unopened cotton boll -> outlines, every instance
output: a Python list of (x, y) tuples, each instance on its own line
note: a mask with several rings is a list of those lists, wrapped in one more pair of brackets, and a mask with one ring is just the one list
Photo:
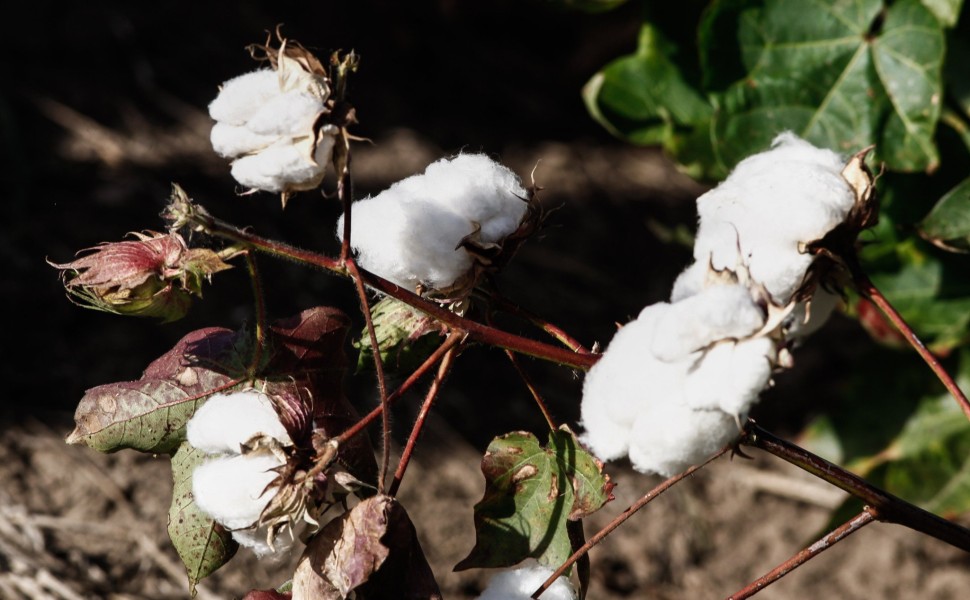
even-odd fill
[[(473, 236), (483, 244), (501, 243), (503, 239), (516, 230), (524, 217), (528, 206), (524, 199), (527, 193), (513, 172), (484, 155), (463, 154), (451, 159), (444, 159), (431, 164), (423, 174), (412, 176), (396, 183), (380, 194), (353, 204), (351, 242), (361, 266), (405, 288), (416, 289), (419, 285), (438, 290), (451, 288), (469, 272), (473, 262), (471, 255), (460, 246), (466, 237)], [(343, 220), (341, 216), (336, 228), (338, 238), (343, 239)]]
[(739, 264), (746, 266), (753, 280), (765, 286), (777, 303), (786, 305), (803, 280), (813, 257), (802, 252), (804, 245), (820, 239), (846, 218), (855, 201), (855, 194), (841, 174), (844, 162), (840, 156), (829, 150), (817, 148), (789, 132), (777, 136), (769, 150), (742, 160), (725, 181), (699, 198), (697, 204), (700, 225), (695, 242), (694, 257), (700, 263), (711, 263), (715, 269), (734, 269)]
[(192, 446), (208, 454), (239, 454), (241, 446), (259, 434), (274, 438), (285, 445), (292, 445), (292, 440), (281, 422), (277, 412), (268, 396), (256, 390), (248, 390), (226, 394), (214, 394), (198, 409), (187, 425), (187, 439)]
[[(483, 593), (479, 596), (477, 600), (529, 600), (533, 592), (537, 589), (553, 574), (554, 569), (537, 565), (533, 565), (502, 572), (492, 577)], [(570, 581), (565, 576), (561, 576), (540, 596), (540, 600), (575, 600), (577, 594)]]

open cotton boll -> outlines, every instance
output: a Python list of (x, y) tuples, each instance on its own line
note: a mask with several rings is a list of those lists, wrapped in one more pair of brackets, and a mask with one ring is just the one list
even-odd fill
[(236, 77), (224, 83), (218, 95), (209, 105), (209, 114), (214, 120), (234, 125), (243, 125), (262, 106), (269, 100), (279, 94), (280, 90), (278, 77), (275, 71), (268, 69), (263, 69), (250, 72)]
[(265, 489), (278, 475), (273, 470), (284, 463), (272, 453), (251, 453), (246, 455), (238, 455), (214, 458), (197, 467), (193, 473), (193, 498), (196, 505), (219, 523), (229, 529), (238, 529), (250, 527), (256, 523), (260, 515), (276, 492), (275, 488)]
[(699, 198), (697, 204), (700, 224), (695, 242), (694, 257), (699, 262), (713, 261), (715, 268), (731, 268), (736, 261), (746, 265), (753, 279), (765, 286), (779, 304), (786, 304), (801, 282), (812, 258), (800, 252), (800, 246), (818, 240), (846, 218), (855, 201), (855, 194), (841, 174), (844, 162), (835, 152), (815, 147), (788, 132), (776, 137), (770, 150), (742, 160), (725, 181)]
[(765, 313), (753, 299), (747, 287), (740, 284), (722, 284), (712, 286), (672, 304), (670, 310), (657, 325), (651, 349), (655, 357), (665, 361), (676, 361), (717, 341), (728, 338), (742, 338), (754, 333), (765, 324)]
[(818, 330), (829, 318), (841, 301), (841, 297), (820, 287), (814, 293), (808, 303), (804, 301), (797, 304), (789, 317), (788, 324), (788, 334), (790, 338), (804, 338)]
[(699, 464), (738, 437), (740, 431), (734, 418), (719, 410), (693, 410), (680, 399), (651, 397), (649, 404), (638, 416), (631, 432), (629, 456), (634, 468), (646, 474), (655, 473), (665, 477), (669, 477), (682, 472), (691, 466)]
[(707, 350), (689, 371), (685, 385), (685, 398), (687, 406), (696, 410), (710, 410), (717, 409), (739, 420), (747, 414), (770, 379), (777, 352), (774, 340), (766, 337), (757, 337), (737, 342), (725, 341), (716, 344)]
[(657, 324), (669, 311), (671, 305), (660, 303), (645, 308), (636, 319), (619, 329), (598, 361), (588, 372), (585, 378), (581, 406), (581, 421), (586, 431), (581, 438), (597, 457), (606, 461), (627, 455), (631, 428), (644, 403), (644, 396), (652, 389), (665, 388), (664, 382), (675, 388), (678, 380), (675, 368), (651, 359), (650, 347)]
[[(277, 193), (296, 188), (312, 188), (323, 178), (326, 162), (321, 164), (309, 159), (304, 148), (294, 145), (291, 141), (283, 140), (255, 154), (244, 156), (232, 162), (231, 174), (241, 184), (248, 187)], [(324, 136), (329, 144), (328, 148), (333, 149), (333, 140), (328, 136)]]
[[(532, 593), (548, 579), (553, 573), (554, 569), (538, 565), (519, 568), (499, 573), (492, 577), (483, 593), (479, 596), (477, 600), (529, 600)], [(575, 600), (577, 595), (570, 581), (565, 576), (561, 576), (540, 596), (540, 600)]]
[(285, 136), (296, 137), (309, 134), (317, 117), (325, 107), (324, 102), (317, 97), (298, 91), (291, 91), (277, 96), (269, 100), (262, 106), (246, 121), (246, 127), (253, 132), (260, 135)]
[[(403, 179), (378, 195), (354, 203), (352, 222), (352, 244), (361, 266), (399, 285), (412, 289), (420, 285), (440, 290), (449, 288), (469, 272), (473, 264), (471, 255), (460, 246), (465, 238), (477, 232), (476, 239), (484, 243), (498, 243), (517, 229), (529, 205), (522, 199), (526, 194), (514, 173), (484, 155), (460, 155), (452, 159), (444, 159), (430, 165), (423, 174)], [(338, 239), (343, 236), (343, 216), (336, 226)]]
[(214, 394), (198, 409), (187, 425), (187, 439), (192, 446), (208, 454), (239, 454), (241, 445), (260, 434), (272, 437), (286, 445), (292, 445), (292, 441), (268, 396), (254, 389), (226, 394)]
[(216, 153), (225, 158), (232, 158), (245, 154), (256, 152), (271, 145), (277, 141), (277, 136), (260, 135), (241, 125), (233, 125), (217, 122), (213, 127), (210, 136), (210, 141)]

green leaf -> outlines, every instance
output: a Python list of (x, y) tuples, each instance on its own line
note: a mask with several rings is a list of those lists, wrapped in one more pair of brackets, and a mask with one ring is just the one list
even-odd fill
[(567, 526), (569, 521), (579, 519), (597, 510), (610, 500), (613, 485), (601, 470), (603, 465), (581, 448), (572, 432), (564, 428), (550, 433), (549, 443), (543, 447), (533, 434), (526, 432), (515, 432), (493, 439), (481, 464), (487, 485), (483, 498), (475, 507), (476, 543), (469, 556), (456, 565), (456, 570), (478, 567), (509, 567), (531, 556), (546, 566), (559, 566), (573, 551)]
[(721, 160), (728, 166), (765, 147), (778, 131), (791, 130), (813, 143), (842, 152), (856, 150), (877, 141), (877, 151), (889, 168), (906, 171), (934, 169), (939, 160), (933, 138), (940, 110), (942, 92), (941, 69), (945, 46), (942, 28), (935, 16), (915, 0), (904, 0), (887, 7), (878, 0), (839, 2), (832, 0), (768, 0), (763, 9), (743, 11), (739, 22), (742, 57), (749, 74), (725, 91), (715, 118), (714, 133)]
[(922, 0), (922, 4), (931, 11), (942, 24), (948, 27), (952, 27), (957, 23), (963, 2), (963, 0)]
[(637, 51), (631, 55), (615, 60), (594, 76), (584, 87), (583, 98), (592, 116), (614, 135), (641, 144), (663, 143), (672, 144), (679, 128), (704, 124), (710, 117), (712, 108), (696, 89), (686, 82), (679, 69), (670, 58), (675, 52), (673, 45), (665, 41), (655, 27), (645, 22), (641, 27)]
[(205, 514), (195, 505), (192, 494), (192, 474), (195, 468), (204, 461), (205, 455), (192, 447), (187, 443), (183, 443), (172, 457), (173, 491), (168, 523), (168, 532), (174, 546), (186, 569), (190, 587), (193, 592), (197, 583), (218, 569), (232, 558), (238, 547), (226, 530)]
[(970, 178), (967, 178), (941, 198), (928, 215), (919, 226), (921, 236), (937, 246), (946, 250), (957, 252), (970, 252)]

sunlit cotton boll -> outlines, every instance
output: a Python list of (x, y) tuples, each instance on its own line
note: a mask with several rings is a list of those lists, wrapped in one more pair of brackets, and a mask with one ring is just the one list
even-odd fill
[(291, 438), (282, 424), (270, 398), (255, 389), (225, 394), (214, 394), (198, 409), (187, 425), (187, 439), (192, 446), (208, 454), (240, 454), (240, 446), (260, 434), (274, 438), (285, 445), (292, 445)]
[(649, 406), (639, 414), (632, 428), (629, 456), (634, 468), (643, 473), (655, 473), (667, 478), (682, 472), (691, 466), (699, 464), (738, 437), (740, 430), (734, 418), (719, 410), (695, 410), (686, 405), (682, 399), (666, 399), (652, 395), (648, 400)]
[[(479, 596), (477, 600), (529, 600), (532, 594), (555, 571), (551, 568), (536, 565), (527, 566), (499, 573), (492, 577), (483, 593)], [(561, 576), (540, 596), (541, 600), (575, 600), (577, 595), (571, 583), (566, 577)]]
[(855, 201), (855, 194), (841, 174), (845, 162), (839, 155), (829, 150), (818, 148), (787, 131), (777, 136), (769, 150), (743, 160), (724, 182), (697, 199), (699, 225), (694, 250), (695, 260), (706, 265), (709, 261), (716, 270), (735, 269), (738, 264), (745, 265), (756, 283), (763, 284), (778, 304), (786, 304), (802, 282), (813, 257), (800, 251), (804, 245), (820, 239), (846, 218)]
[[(518, 228), (527, 210), (526, 192), (517, 176), (510, 170), (482, 154), (462, 154), (450, 159), (442, 159), (429, 166), (424, 173), (399, 181), (380, 194), (353, 204), (351, 240), (360, 266), (412, 291), (420, 285), (434, 289), (447, 289), (461, 279), (472, 267), (472, 258), (467, 251), (459, 246), (464, 238), (477, 234), (476, 240), (484, 244), (499, 243)], [(342, 216), (336, 227), (337, 236), (342, 239), (344, 222)]]

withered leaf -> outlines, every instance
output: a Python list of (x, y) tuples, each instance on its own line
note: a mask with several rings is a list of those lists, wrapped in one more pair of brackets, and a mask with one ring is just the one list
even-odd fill
[(292, 600), (341, 599), (353, 591), (358, 599), (399, 598), (418, 600), (440, 599), (440, 592), (416, 536), (415, 530), (405, 510), (395, 499), (387, 496), (375, 496), (361, 502), (350, 511), (328, 523), (310, 542), (294, 576)]
[(486, 485), (483, 498), (475, 507), (476, 543), (469, 556), (456, 565), (455, 570), (512, 566), (529, 557), (535, 558), (543, 565), (557, 567), (573, 553), (568, 524), (597, 510), (610, 500), (613, 485), (602, 471), (602, 464), (584, 450), (567, 427), (550, 433), (549, 443), (542, 447), (535, 436), (527, 432), (515, 432), (493, 439), (481, 463)]

